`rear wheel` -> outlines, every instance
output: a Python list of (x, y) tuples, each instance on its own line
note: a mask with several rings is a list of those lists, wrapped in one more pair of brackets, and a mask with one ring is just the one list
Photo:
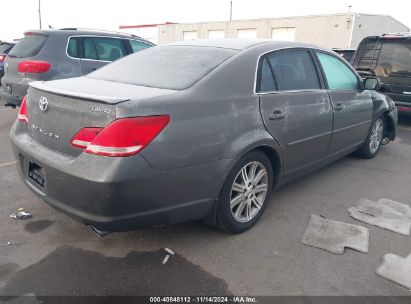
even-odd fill
[(258, 220), (262, 214), (267, 204), (273, 185), (273, 171), (269, 159), (263, 152), (257, 151), (252, 151), (241, 158), (230, 172), (222, 189), (219, 199), (218, 214), (218, 225), (227, 232), (236, 233), (242, 232), (252, 227)]
[(369, 134), (365, 143), (364, 144), (358, 151), (359, 156), (368, 159), (375, 157), (379, 150), (380, 149), (383, 138), (385, 128), (385, 124), (382, 116), (375, 120), (370, 130)]

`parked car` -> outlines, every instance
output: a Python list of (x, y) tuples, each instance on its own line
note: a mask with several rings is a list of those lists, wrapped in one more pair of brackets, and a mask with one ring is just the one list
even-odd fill
[(372, 77), (363, 81), (353, 68), (333, 52), (299, 43), (252, 40), (194, 40), (153, 48), (128, 56), (81, 78), (32, 83), (10, 134), (18, 169), (26, 185), (49, 204), (99, 231), (121, 231), (146, 226), (170, 224), (189, 220), (202, 219), (232, 233), (246, 231), (260, 218), (268, 202), (272, 189), (355, 151), (364, 158), (376, 156), (383, 139), (395, 140), (397, 116), (395, 105), (379, 93), (373, 102), (371, 92), (379, 83)]
[(8, 56), (5, 62), (6, 67), (4, 76), (1, 81), (4, 90), (0, 95), (5, 101), (6, 105), (14, 106), (20, 106), (22, 98), (26, 95), (29, 83), (33, 81), (43, 81), (76, 77), (85, 75), (105, 65), (122, 57), (152, 46), (152, 43), (133, 35), (102, 31), (75, 29), (63, 29), (59, 30), (38, 30), (26, 32), (24, 38), (18, 42)]
[[(4, 75), (4, 60), (6, 59), (7, 55), (12, 48), (13, 48), (15, 44), (13, 43), (0, 41), (0, 80)], [(0, 84), (1, 86), (1, 82)]]
[(352, 61), (356, 51), (356, 49), (352, 49), (334, 48), (332, 50), (337, 53), (340, 57), (344, 58), (347, 62), (352, 63)]
[(381, 92), (391, 97), (399, 108), (400, 111), (411, 111), (411, 33), (406, 34), (390, 34), (379, 36), (373, 36), (365, 38), (360, 44), (354, 60), (354, 66), (363, 77), (372, 76), (376, 76), (380, 78), (383, 84), (381, 88)]

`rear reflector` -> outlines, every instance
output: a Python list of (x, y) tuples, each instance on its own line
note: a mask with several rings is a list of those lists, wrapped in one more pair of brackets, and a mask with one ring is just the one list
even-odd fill
[(29, 123), (28, 115), (27, 104), (27, 94), (23, 99), (21, 105), (18, 115), (18, 121), (23, 122), (27, 124)]
[(398, 107), (398, 111), (411, 111), (411, 107)]
[(0, 54), (0, 62), (4, 62), (5, 58), (6, 60), (7, 55), (3, 54)]
[(48, 72), (51, 68), (51, 64), (47, 62), (43, 61), (23, 61), (18, 64), (18, 72), (21, 73), (43, 73)]
[(160, 116), (139, 117), (119, 119), (114, 121), (104, 128), (85, 128), (80, 130), (71, 140), (71, 145), (78, 148), (85, 149), (85, 153), (107, 156), (121, 157), (135, 155), (147, 146), (168, 124), (170, 120), (169, 115), (162, 115)]

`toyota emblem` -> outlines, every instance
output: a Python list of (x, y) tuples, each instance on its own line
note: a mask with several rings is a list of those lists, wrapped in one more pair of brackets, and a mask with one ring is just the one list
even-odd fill
[(48, 107), (48, 101), (46, 97), (41, 97), (39, 101), (39, 106), (42, 111), (46, 111)]

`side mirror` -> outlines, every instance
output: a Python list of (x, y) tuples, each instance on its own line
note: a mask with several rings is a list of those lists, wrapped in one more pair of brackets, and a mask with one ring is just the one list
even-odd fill
[(375, 77), (366, 77), (364, 81), (364, 88), (368, 90), (378, 90), (380, 89), (382, 84), (379, 78)]

